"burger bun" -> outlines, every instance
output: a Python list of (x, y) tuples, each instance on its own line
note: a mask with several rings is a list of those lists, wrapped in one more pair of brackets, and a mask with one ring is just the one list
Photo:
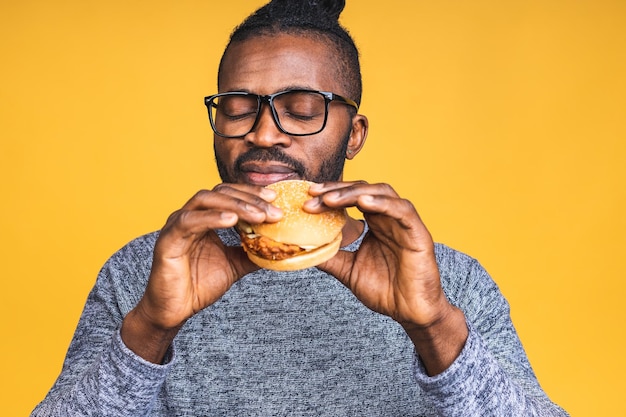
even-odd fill
[(298, 270), (318, 265), (333, 257), (339, 250), (342, 238), (342, 231), (347, 219), (345, 210), (341, 209), (326, 210), (320, 213), (308, 213), (303, 210), (303, 204), (312, 197), (308, 192), (312, 182), (301, 180), (287, 180), (270, 184), (266, 188), (276, 191), (277, 197), (271, 203), (283, 210), (283, 218), (277, 222), (254, 225), (240, 224), (239, 228), (246, 233), (264, 236), (274, 241), (301, 247), (304, 251), (292, 257), (278, 260), (265, 258), (246, 249), (247, 255), (254, 263), (263, 268), (281, 271)]

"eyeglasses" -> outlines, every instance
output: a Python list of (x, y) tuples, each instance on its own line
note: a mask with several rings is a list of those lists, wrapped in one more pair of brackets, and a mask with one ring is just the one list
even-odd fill
[(257, 123), (261, 113), (261, 107), (263, 103), (269, 104), (273, 118), (279, 130), (287, 135), (298, 136), (314, 135), (322, 131), (327, 124), (329, 105), (333, 101), (349, 105), (358, 110), (358, 104), (352, 100), (330, 92), (297, 89), (284, 91), (268, 95), (261, 95), (244, 92), (227, 92), (205, 97), (205, 103), (207, 107), (212, 128), (217, 135), (227, 138), (240, 138), (251, 132)]

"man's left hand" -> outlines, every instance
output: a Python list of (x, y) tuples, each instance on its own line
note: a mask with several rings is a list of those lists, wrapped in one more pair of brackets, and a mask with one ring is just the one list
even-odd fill
[(413, 342), (429, 374), (438, 374), (447, 368), (459, 354), (465, 342), (468, 332), (463, 313), (449, 303), (442, 289), (431, 236), (411, 202), (400, 197), (390, 185), (349, 182), (317, 184), (311, 187), (310, 194), (316, 197), (305, 204), (305, 210), (312, 212), (324, 211), (325, 207), (336, 208), (355, 207), (361, 211), (370, 229), (357, 252), (341, 251), (332, 259), (318, 267), (333, 275), (351, 290), (360, 301), (369, 308), (392, 318), (401, 324)]

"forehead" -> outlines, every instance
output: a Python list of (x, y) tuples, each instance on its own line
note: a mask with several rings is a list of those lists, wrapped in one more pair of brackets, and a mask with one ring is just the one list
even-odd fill
[(339, 80), (339, 75), (335, 64), (337, 57), (335, 50), (326, 41), (302, 35), (279, 34), (254, 37), (244, 41), (235, 43), (230, 45), (224, 57), (222, 64), (218, 88), (220, 92), (240, 90), (263, 94), (269, 94), (291, 88), (307, 88), (325, 91), (330, 91), (340, 94), (346, 94)]

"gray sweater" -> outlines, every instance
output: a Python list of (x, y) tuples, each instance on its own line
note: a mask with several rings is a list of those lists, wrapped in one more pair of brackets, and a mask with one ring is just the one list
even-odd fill
[[(132, 241), (108, 260), (89, 296), (59, 377), (46, 397), (33, 412), (32, 416), (444, 416), (566, 416), (565, 412), (550, 401), (540, 387), (510, 320), (508, 305), (495, 284), (476, 260), (442, 245), (436, 245), (436, 255), (445, 292), (450, 301), (464, 311), (471, 331), (460, 357), (444, 373), (428, 378), (404, 330), (395, 322), (366, 308), (335, 278), (314, 268), (290, 273), (261, 270), (242, 278), (217, 302), (189, 320), (178, 334), (163, 365), (146, 362), (125, 347), (118, 333), (122, 320), (141, 298), (148, 279), (157, 232)], [(238, 235), (231, 229), (219, 232), (226, 245), (239, 245)], [(358, 250), (362, 237), (344, 250)]]

